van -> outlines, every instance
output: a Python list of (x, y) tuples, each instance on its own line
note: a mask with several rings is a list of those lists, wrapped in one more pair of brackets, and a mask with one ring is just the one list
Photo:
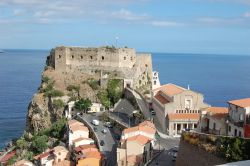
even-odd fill
[(92, 119), (92, 124), (96, 126), (100, 125), (99, 124), (99, 120), (94, 119), (93, 121)]

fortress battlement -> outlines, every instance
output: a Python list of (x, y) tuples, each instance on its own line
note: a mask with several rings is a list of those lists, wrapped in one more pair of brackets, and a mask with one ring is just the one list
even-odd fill
[(54, 67), (56, 71), (57, 70), (66, 70), (68, 65), (69, 66), (78, 66), (107, 67), (132, 68), (136, 62), (136, 54), (135, 49), (130, 48), (126, 48), (104, 47), (94, 48), (74, 47), (70, 47), (60, 46), (52, 50), (48, 60), (49, 60), (49, 65)]

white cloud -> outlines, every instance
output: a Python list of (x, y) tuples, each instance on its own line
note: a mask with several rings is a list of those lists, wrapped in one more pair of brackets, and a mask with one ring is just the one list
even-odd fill
[(134, 21), (143, 21), (150, 18), (149, 17), (147, 14), (136, 14), (128, 10), (124, 9), (120, 9), (119, 11), (112, 12), (111, 15), (112, 17), (123, 20)]
[(182, 26), (186, 24), (171, 21), (153, 21), (149, 23), (151, 24), (151, 25), (159, 27), (169, 27), (178, 26)]

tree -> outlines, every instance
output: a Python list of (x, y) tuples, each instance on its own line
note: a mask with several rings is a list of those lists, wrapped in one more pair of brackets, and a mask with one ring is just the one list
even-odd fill
[(17, 148), (21, 149), (25, 149), (28, 145), (27, 141), (22, 137), (16, 141), (16, 144)]
[(32, 142), (32, 146), (34, 150), (35, 153), (38, 154), (44, 152), (48, 147), (48, 143), (47, 145), (48, 139), (49, 138), (45, 135), (41, 135), (43, 136), (35, 136)]
[(78, 100), (80, 101), (75, 102), (75, 108), (81, 111), (84, 111), (86, 114), (87, 109), (92, 106), (92, 104), (91, 100), (87, 99), (89, 98), (85, 99), (81, 98), (83, 99)]
[(69, 85), (67, 88), (67, 90), (73, 93), (75, 93), (76, 92), (79, 99), (80, 95), (80, 86), (78, 85)]
[(57, 110), (64, 107), (65, 105), (65, 104), (61, 99), (60, 99), (53, 100), (53, 104), (52, 102), (53, 107)]
[(97, 95), (101, 103), (106, 109), (110, 108), (111, 103), (110, 102), (108, 95), (108, 92), (105, 90), (101, 90), (103, 91), (100, 91)]
[(13, 165), (17, 160), (17, 156), (16, 155), (12, 157), (8, 160), (7, 165)]
[(50, 131), (50, 136), (55, 137), (53, 138), (57, 138), (59, 139), (63, 137), (65, 130), (66, 121), (65, 119), (61, 119), (57, 121), (58, 122), (53, 123)]
[(117, 79), (111, 79), (113, 80), (109, 80), (108, 83), (107, 92), (108, 90), (108, 96), (110, 99), (112, 105), (113, 105), (119, 101), (119, 100), (122, 96), (122, 86), (123, 88), (121, 80)]

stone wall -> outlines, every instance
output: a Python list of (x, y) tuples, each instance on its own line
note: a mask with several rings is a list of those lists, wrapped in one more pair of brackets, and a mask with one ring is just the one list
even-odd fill
[(176, 166), (210, 166), (222, 164), (227, 163), (225, 160), (214, 155), (209, 153), (202, 149), (197, 147), (198, 146), (192, 145), (190, 144), (181, 139), (180, 142), (178, 154), (176, 162)]
[(57, 70), (66, 70), (68, 66), (70, 68), (76, 66), (82, 66), (89, 67), (87, 66), (110, 67), (123, 67), (132, 68), (134, 65), (136, 61), (136, 54), (134, 49), (128, 48), (120, 48), (106, 47), (94, 48), (72, 47), (66, 47), (62, 46), (60, 47), (56, 47), (50, 56), (53, 60), (51, 66), (52, 66)]

